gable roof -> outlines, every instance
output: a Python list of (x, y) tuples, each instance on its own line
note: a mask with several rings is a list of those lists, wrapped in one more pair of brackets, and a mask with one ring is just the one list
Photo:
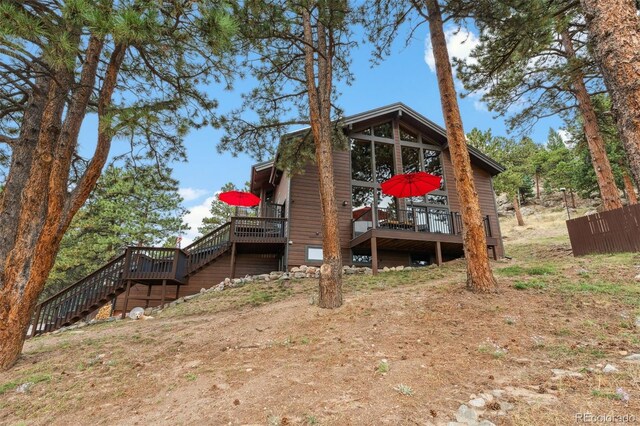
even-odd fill
[[(365, 121), (373, 120), (387, 116), (390, 118), (400, 117), (417, 127), (423, 127), (432, 132), (442, 145), (442, 149), (447, 149), (447, 137), (445, 129), (401, 102), (391, 104), (342, 118), (345, 127), (350, 128), (355, 124)], [(493, 176), (505, 171), (505, 167), (476, 148), (468, 144), (467, 146), (472, 162), (483, 168)], [(275, 160), (257, 164), (252, 167), (252, 178), (254, 173), (263, 168), (271, 167), (275, 169)], [(310, 127), (308, 126), (283, 135), (281, 139), (302, 134), (310, 131)]]
[[(395, 116), (409, 118), (409, 120), (421, 125), (429, 129), (442, 138), (443, 145), (443, 149), (447, 149), (446, 134), (446, 129), (438, 125), (421, 114), (402, 103), (396, 103), (374, 109), (349, 116), (343, 118), (343, 122), (348, 126), (364, 121), (386, 116)], [(506, 170), (505, 167), (482, 152), (478, 149), (468, 144), (466, 144), (472, 160), (476, 160), (479, 165), (484, 168), (494, 176)]]

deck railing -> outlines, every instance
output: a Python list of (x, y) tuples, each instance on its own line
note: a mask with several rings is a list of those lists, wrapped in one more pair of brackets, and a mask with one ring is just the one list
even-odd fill
[(233, 231), (231, 237), (234, 242), (286, 242), (286, 238), (287, 234), (286, 230), (287, 220), (284, 218), (263, 218), (233, 217), (231, 223), (231, 227)]
[(237, 207), (234, 212), (234, 217), (249, 217), (272, 218), (283, 218), (285, 214), (284, 204), (268, 203), (264, 203), (260, 206), (252, 207)]
[[(439, 209), (420, 206), (415, 206), (407, 209), (383, 208), (374, 209), (365, 207), (352, 221), (353, 238), (375, 228), (382, 229), (434, 233), (453, 235), (462, 234), (462, 220), (459, 212), (450, 212)], [(491, 238), (492, 234), (489, 215), (483, 217), (485, 234)]]
[(139, 280), (170, 280), (184, 282), (184, 278), (186, 274), (187, 260), (187, 255), (183, 250), (174, 248), (142, 247), (129, 247), (126, 251), (126, 268), (124, 272), (123, 279)]

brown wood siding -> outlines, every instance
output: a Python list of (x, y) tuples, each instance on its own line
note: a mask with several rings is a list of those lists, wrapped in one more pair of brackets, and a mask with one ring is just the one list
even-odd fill
[(388, 267), (405, 266), (409, 266), (411, 261), (410, 257), (410, 253), (405, 251), (388, 251), (378, 250), (378, 267), (381, 268)]
[(280, 204), (284, 204), (287, 200), (290, 180), (288, 172), (284, 171), (279, 184), (275, 189), (274, 197), (273, 202)]
[[(199, 293), (202, 288), (210, 288), (218, 284), (230, 275), (230, 253), (226, 253), (218, 258), (212, 263), (189, 278), (187, 284), (180, 286), (179, 297)], [(238, 253), (236, 257), (236, 278), (243, 277), (247, 275), (258, 275), (278, 270), (278, 256), (269, 254), (252, 254)], [(148, 286), (137, 284), (131, 288), (128, 306), (128, 310), (138, 306), (145, 307), (146, 302), (142, 299), (147, 297)], [(158, 298), (162, 297), (162, 285), (153, 285), (150, 297)], [(169, 284), (166, 291), (167, 301), (172, 301), (176, 293), (176, 286)], [(121, 294), (116, 301), (116, 311), (121, 311), (124, 303), (125, 294)], [(149, 301), (149, 307), (160, 306), (160, 301)]]
[[(288, 248), (288, 267), (290, 268), (304, 264), (318, 264), (322, 262), (306, 262), (306, 246), (322, 246), (322, 216), (320, 202), (317, 166), (313, 162), (306, 166), (304, 173), (293, 176), (290, 182), (289, 240), (293, 242)], [(351, 264), (351, 252), (349, 248), (349, 243), (351, 239), (351, 190), (350, 155), (349, 151), (334, 151), (334, 179), (340, 227), (340, 240), (343, 258), (343, 264), (347, 265)], [(343, 207), (343, 201), (347, 201), (347, 205)]]
[[(501, 241), (501, 238), (495, 202), (495, 196), (492, 187), (490, 174), (472, 163), (474, 177), (474, 181), (479, 198), (480, 206), (482, 214), (490, 216), (490, 220), (492, 236)], [(449, 151), (445, 150), (443, 153), (443, 164), (444, 172), (449, 198), (449, 207), (451, 211), (460, 212), (461, 210), (456, 187), (454, 174)], [(496, 248), (498, 257), (504, 257), (502, 244), (500, 243)]]

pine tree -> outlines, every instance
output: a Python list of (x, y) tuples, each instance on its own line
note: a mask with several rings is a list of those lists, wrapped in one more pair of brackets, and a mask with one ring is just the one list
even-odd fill
[(532, 160), (541, 149), (532, 139), (525, 137), (518, 142), (511, 138), (493, 136), (490, 130), (483, 132), (474, 128), (467, 136), (468, 143), (476, 147), (503, 165), (507, 169), (502, 173), (494, 178), (494, 190), (498, 193), (507, 193), (513, 202), (519, 227), (525, 225), (520, 209), (520, 200), (532, 193), (532, 177), (535, 173), (536, 167)]
[[(202, 235), (209, 233), (218, 227), (229, 221), (230, 217), (233, 216), (236, 210), (234, 207), (227, 204), (214, 197), (211, 204), (210, 211), (210, 216), (203, 218), (201, 226), (198, 228), (198, 232)], [(233, 183), (229, 182), (222, 186), (221, 192), (233, 191), (238, 189)]]
[(122, 252), (127, 246), (148, 246), (175, 245), (175, 239), (186, 227), (183, 218), (187, 212), (181, 205), (182, 199), (178, 192), (178, 182), (171, 177), (171, 170), (165, 167), (160, 169), (156, 166), (143, 166), (135, 168), (124, 168), (109, 166), (98, 181), (96, 187), (87, 201), (73, 219), (61, 242), (54, 266), (50, 274), (41, 298), (45, 298), (82, 278)]
[(435, 62), (441, 102), (447, 134), (448, 148), (450, 152), (459, 200), (462, 207), (461, 216), (463, 227), (463, 244), (467, 267), (467, 288), (476, 292), (494, 292), (498, 285), (493, 275), (487, 253), (487, 244), (479, 202), (474, 182), (472, 169), (454, 84), (453, 75), (444, 33), (442, 6), (449, 16), (444, 19), (456, 19), (460, 17), (458, 7), (460, 3), (454, 1), (441, 3), (437, 0), (427, 0), (423, 3), (415, 1), (379, 0), (372, 0), (364, 4), (361, 10), (368, 33), (368, 38), (374, 45), (374, 59), (381, 60), (388, 54), (400, 30), (406, 23), (409, 28), (408, 43), (417, 28), (424, 23), (429, 23), (430, 38)]
[[(239, 18), (245, 24), (241, 28), (250, 60), (245, 64), (259, 85), (247, 95), (242, 109), (231, 113), (223, 124), (227, 133), (220, 146), (221, 150), (251, 153), (259, 159), (266, 155), (273, 154), (279, 140), (293, 125), (309, 125), (308, 130), (301, 136), (293, 137), (283, 141), (279, 166), (294, 172), (309, 158), (313, 158), (319, 174), (319, 191), (322, 216), (323, 264), (320, 269), (318, 307), (335, 308), (342, 305), (342, 264), (333, 168), (333, 151), (344, 142), (339, 120), (341, 112), (335, 105), (335, 81), (339, 79), (350, 80), (349, 66), (350, 30), (349, 26), (352, 12), (346, 0), (327, 0), (293, 3), (283, 0), (266, 3), (257, 0), (246, 2)], [(257, 116), (257, 120), (251, 121), (245, 118), (250, 110)]]
[(572, 119), (575, 113), (583, 125), (593, 169), (596, 174), (605, 209), (616, 209), (622, 205), (602, 135), (598, 127), (595, 109), (591, 101), (590, 91), (594, 93), (604, 90), (600, 72), (595, 65), (584, 41), (582, 18), (576, 9), (577, 5), (569, 5), (561, 1), (534, 1), (502, 0), (489, 10), (484, 9), (484, 3), (472, 9), (480, 30), (480, 42), (467, 61), (458, 61), (458, 73), (468, 91), (483, 92), (482, 98), (491, 109), (501, 114), (511, 114), (510, 125), (528, 128), (541, 118), (556, 114)]
[(595, 59), (603, 73), (604, 80), (611, 97), (618, 130), (627, 156), (629, 166), (637, 186), (640, 187), (640, 120), (640, 85), (640, 39), (639, 35), (640, 19), (636, 2), (632, 0), (580, 0), (586, 19), (586, 26)]
[[(0, 3), (0, 121), (0, 145), (9, 147), (11, 159), (3, 190), (0, 194), (0, 370), (7, 369), (18, 359), (32, 312), (54, 262), (63, 234), (97, 182), (109, 155), (112, 141), (124, 139), (131, 152), (164, 163), (185, 156), (181, 142), (189, 128), (203, 126), (216, 119), (214, 112), (216, 104), (202, 88), (210, 82), (224, 80), (234, 74), (233, 56), (227, 57), (236, 25), (230, 16), (231, 2), (182, 2), (87, 0), (52, 1), (48, 0), (4, 1)], [(83, 120), (88, 114), (96, 115), (98, 124), (94, 142), (95, 148), (90, 158), (82, 158), (78, 151), (78, 137)]]

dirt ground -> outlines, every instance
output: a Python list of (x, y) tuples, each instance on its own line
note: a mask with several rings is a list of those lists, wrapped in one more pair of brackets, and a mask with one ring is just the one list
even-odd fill
[[(477, 396), (494, 392), (479, 416), (498, 425), (574, 425), (578, 414), (633, 416), (640, 424), (640, 365), (622, 358), (640, 352), (640, 334), (636, 319), (640, 314), (640, 283), (633, 278), (640, 273), (640, 254), (572, 258), (559, 214), (519, 230), (508, 220), (503, 223), (509, 260), (494, 263), (501, 291), (490, 296), (470, 294), (464, 287), (464, 261), (451, 262), (442, 267), (345, 278), (345, 305), (337, 310), (322, 310), (309, 303), (315, 288), (314, 280), (299, 280), (288, 284), (262, 283), (203, 296), (164, 311), (152, 320), (107, 323), (29, 340), (15, 369), (0, 374), (0, 424), (82, 424), (232, 425), (243, 424), (278, 425), (426, 425), (453, 422), (458, 408)], [(24, 394), (15, 390), (26, 382), (34, 383)], [(616, 367), (612, 373), (602, 372), (607, 363)]]

